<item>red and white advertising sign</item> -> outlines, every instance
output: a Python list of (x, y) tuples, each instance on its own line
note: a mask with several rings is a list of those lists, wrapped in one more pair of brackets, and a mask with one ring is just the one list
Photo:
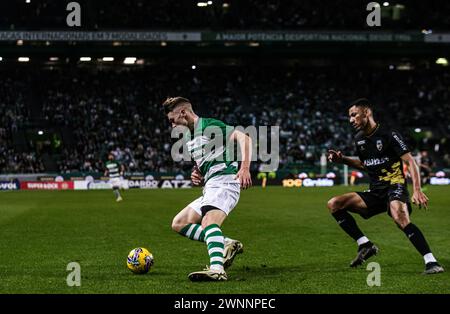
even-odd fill
[(74, 188), (74, 184), (72, 181), (54, 182), (29, 181), (25, 181), (20, 183), (20, 185), (21, 189), (30, 190), (73, 190)]

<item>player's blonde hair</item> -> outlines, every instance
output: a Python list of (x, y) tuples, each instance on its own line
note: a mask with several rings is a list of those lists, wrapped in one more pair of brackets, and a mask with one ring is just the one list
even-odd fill
[(188, 99), (183, 97), (178, 96), (176, 97), (169, 97), (162, 103), (163, 107), (166, 114), (172, 111), (177, 107), (181, 105), (186, 105), (186, 107), (192, 111), (192, 107), (191, 103)]

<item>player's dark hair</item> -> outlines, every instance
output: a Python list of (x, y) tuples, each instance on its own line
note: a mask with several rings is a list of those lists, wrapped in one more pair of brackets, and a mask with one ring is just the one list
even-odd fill
[(163, 107), (166, 114), (172, 111), (179, 105), (183, 103), (187, 103), (190, 104), (190, 102), (187, 98), (181, 97), (169, 97), (162, 103)]
[(351, 103), (348, 108), (349, 109), (354, 106), (363, 108), (367, 108), (372, 110), (373, 108), (371, 103), (368, 99), (364, 98), (359, 98)]

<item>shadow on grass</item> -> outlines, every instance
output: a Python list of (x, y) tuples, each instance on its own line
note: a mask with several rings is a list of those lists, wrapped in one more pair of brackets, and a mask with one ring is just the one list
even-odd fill
[(226, 272), (229, 274), (229, 281), (248, 281), (274, 279), (278, 280), (289, 276), (290, 275), (294, 274), (297, 279), (301, 281), (307, 278), (301, 274), (307, 271), (303, 266), (298, 265), (274, 266), (261, 265), (257, 266), (247, 266), (233, 267)]

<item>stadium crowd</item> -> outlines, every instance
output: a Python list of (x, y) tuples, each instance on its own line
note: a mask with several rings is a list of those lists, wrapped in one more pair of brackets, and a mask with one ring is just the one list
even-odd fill
[[(200, 116), (220, 118), (230, 125), (280, 126), (280, 168), (295, 163), (317, 164), (322, 154), (331, 146), (353, 155), (352, 131), (347, 120), (346, 111), (349, 101), (362, 96), (370, 98), (376, 106), (375, 113), (380, 120), (396, 127), (406, 135), (416, 128), (432, 131), (434, 140), (420, 139), (412, 142), (415, 149), (436, 149), (436, 144), (448, 167), (449, 155), (447, 136), (450, 132), (450, 73), (444, 71), (420, 70), (412, 71), (378, 70), (340, 66), (322, 68), (238, 67), (198, 67), (195, 71), (188, 67), (167, 67), (161, 65), (134, 69), (95, 70), (77, 67), (49, 70), (19, 70), (0, 79), (0, 140), (0, 172), (38, 172), (44, 170), (43, 163), (31, 145), (19, 153), (12, 142), (14, 132), (27, 127), (32, 118), (24, 94), (27, 89), (24, 82), (16, 79), (22, 74), (35, 78), (32, 99), (39, 99), (40, 121), (57, 132), (63, 130), (61, 151), (54, 156), (59, 172), (88, 171), (103, 171), (106, 154), (111, 151), (124, 163), (129, 171), (177, 172), (190, 170), (191, 163), (173, 163), (171, 156), (171, 143), (170, 126), (161, 109), (161, 102), (168, 96), (182, 95), (190, 99)], [(440, 122), (436, 124), (436, 117), (440, 117)]]
[[(164, 0), (156, 1), (132, 0), (100, 0), (96, 1), (78, 0), (82, 10), (82, 27), (94, 30), (115, 29), (159, 29), (182, 30), (192, 29), (233, 30), (242, 29), (265, 30), (294, 29), (292, 30), (326, 28), (330, 29), (353, 30), (367, 29), (366, 19), (368, 12), (366, 8), (368, 1), (346, 1), (342, 0), (326, 1), (304, 0), (300, 1), (288, 0), (270, 0), (266, 1), (248, 0), (225, 0), (203, 1), (212, 4), (201, 7), (197, 6), (198, 1), (191, 0), (175, 1)], [(18, 30), (29, 29), (60, 29), (66, 27), (66, 6), (68, 1), (35, 0), (31, 1), (16, 0), (0, 3), (0, 12), (6, 12), (0, 16), (0, 29)], [(399, 4), (393, 3), (383, 8), (383, 21), (381, 28), (412, 30), (431, 29), (447, 29), (450, 25), (450, 3), (444, 1), (431, 0), (427, 1), (409, 1)]]
[(19, 150), (15, 148), (12, 134), (24, 128), (29, 118), (29, 113), (24, 98), (27, 88), (27, 82), (14, 75), (9, 77), (1, 76), (0, 79), (0, 172), (26, 173), (41, 172), (45, 170), (42, 162), (36, 152), (29, 150)]

